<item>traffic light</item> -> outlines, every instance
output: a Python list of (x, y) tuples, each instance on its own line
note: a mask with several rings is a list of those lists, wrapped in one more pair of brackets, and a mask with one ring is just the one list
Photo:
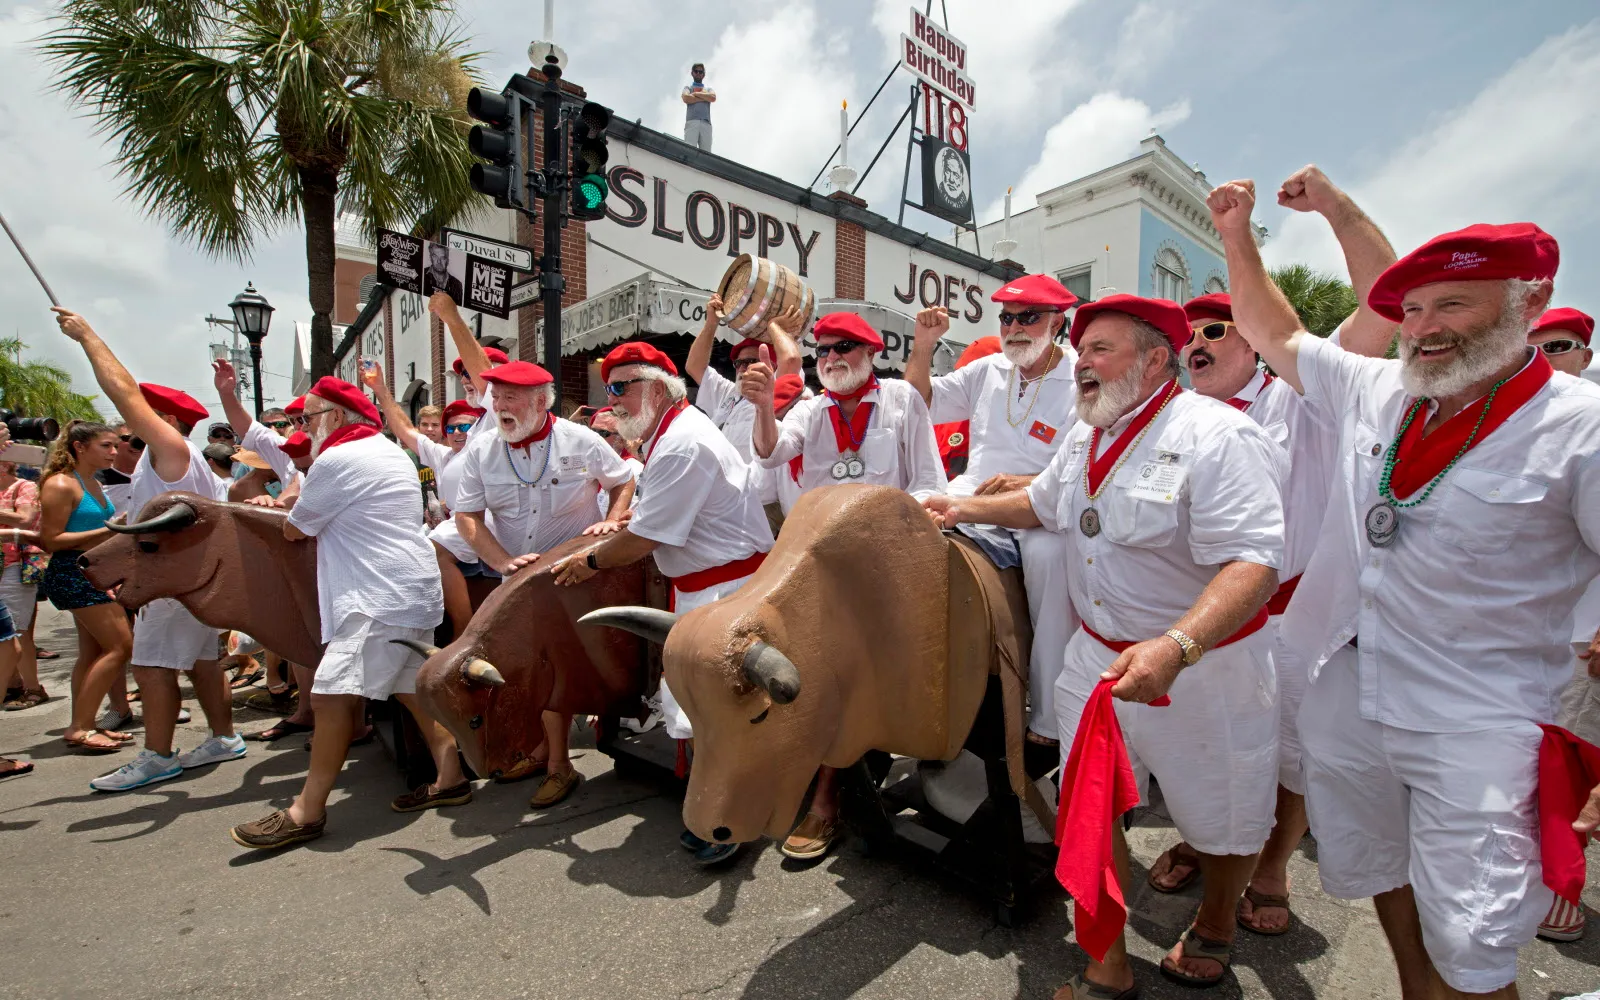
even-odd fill
[(583, 106), (578, 116), (571, 121), (571, 155), (572, 177), (569, 215), (574, 219), (587, 221), (604, 218), (608, 187), (605, 168), (609, 157), (606, 134), (612, 115), (611, 109), (591, 102)]
[(511, 91), (499, 92), (476, 87), (469, 92), (467, 104), (468, 115), (488, 124), (473, 126), (467, 142), (472, 153), (489, 162), (472, 165), (469, 179), (473, 189), (494, 199), (497, 207), (527, 210), (525, 154), (523, 131), (523, 97)]

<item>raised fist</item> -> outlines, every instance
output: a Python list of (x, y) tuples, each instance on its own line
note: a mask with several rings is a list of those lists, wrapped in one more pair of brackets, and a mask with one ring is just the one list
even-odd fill
[(1324, 173), (1316, 165), (1306, 165), (1284, 181), (1277, 194), (1278, 204), (1300, 212), (1316, 212), (1327, 215), (1337, 206), (1342, 192), (1332, 184)]
[(1228, 234), (1251, 234), (1250, 218), (1255, 202), (1254, 182), (1246, 179), (1227, 182), (1212, 190), (1206, 201), (1214, 224), (1221, 233)]
[(758, 406), (763, 406), (770, 409), (774, 404), (773, 398), (775, 385), (773, 356), (770, 346), (763, 344), (759, 348), (759, 359), (754, 363), (749, 365), (740, 376), (739, 385), (742, 396)]
[(936, 343), (950, 328), (949, 311), (941, 305), (920, 310), (916, 316), (914, 334), (915, 343)]
[(453, 316), (459, 318), (459, 309), (455, 301), (446, 292), (434, 292), (429, 298), (429, 311), (444, 320)]

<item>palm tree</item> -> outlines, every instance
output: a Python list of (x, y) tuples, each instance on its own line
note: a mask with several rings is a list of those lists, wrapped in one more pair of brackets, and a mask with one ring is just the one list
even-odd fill
[(1271, 269), (1270, 276), (1288, 299), (1306, 330), (1319, 336), (1328, 337), (1357, 307), (1356, 295), (1350, 285), (1333, 274), (1317, 271), (1305, 264), (1295, 264)]
[(19, 338), (0, 338), (0, 406), (20, 416), (52, 417), (62, 424), (74, 418), (98, 421), (102, 419), (94, 403), (94, 398), (71, 391), (71, 377), (66, 370), (48, 362), (22, 360), (23, 344)]
[(335, 219), (341, 207), (362, 216), (370, 238), (377, 226), (430, 232), (479, 200), (467, 181), (473, 159), (465, 141), (465, 101), (476, 56), (463, 50), (448, 0), (65, 0), (61, 26), (47, 37), (44, 50), (62, 70), (57, 87), (96, 117), (100, 130), (118, 142), (117, 158), (129, 192), (178, 236), (211, 255), (244, 262), (259, 239), (297, 221), (304, 224), (312, 321), (312, 377), (331, 373)]

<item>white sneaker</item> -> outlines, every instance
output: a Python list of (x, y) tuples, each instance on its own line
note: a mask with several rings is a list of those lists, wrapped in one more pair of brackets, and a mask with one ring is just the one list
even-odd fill
[(126, 791), (179, 776), (182, 772), (177, 752), (169, 756), (161, 756), (148, 749), (143, 749), (133, 761), (113, 772), (93, 779), (89, 784), (92, 790), (108, 792)]
[(192, 718), (191, 713), (187, 709), (180, 707), (178, 711), (176, 720), (177, 724), (188, 724)]
[(227, 737), (211, 736), (193, 751), (177, 754), (177, 761), (180, 768), (185, 770), (244, 757), (247, 752), (247, 747), (243, 739), (236, 734)]

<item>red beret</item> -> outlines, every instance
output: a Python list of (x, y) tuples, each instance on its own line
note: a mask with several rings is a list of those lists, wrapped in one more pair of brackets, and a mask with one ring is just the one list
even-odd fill
[(851, 312), (834, 312), (821, 317), (813, 324), (813, 336), (832, 335), (864, 344), (872, 348), (875, 353), (884, 350), (884, 344), (880, 334), (863, 317)]
[(534, 387), (553, 383), (553, 376), (541, 366), (525, 361), (519, 360), (501, 364), (487, 370), (481, 375), (484, 380), (493, 383), (513, 386)]
[(445, 406), (442, 416), (444, 422), (448, 422), (454, 418), (462, 416), (469, 416), (475, 419), (485, 414), (486, 409), (474, 406), (465, 400), (456, 400)]
[(1402, 299), (1407, 292), (1426, 284), (1450, 281), (1523, 279), (1535, 281), (1554, 278), (1559, 264), (1559, 249), (1555, 239), (1532, 223), (1514, 223), (1502, 225), (1478, 224), (1433, 238), (1386, 269), (1378, 278), (1369, 292), (1368, 305), (1377, 313), (1395, 322), (1403, 321)]
[(1211, 319), (1232, 322), (1231, 297), (1226, 293), (1212, 293), (1189, 300), (1183, 307), (1189, 322), (1193, 322), (1205, 319)]
[(378, 409), (359, 388), (348, 382), (333, 376), (323, 376), (311, 389), (309, 395), (315, 395), (332, 404), (344, 407), (353, 412), (362, 420), (374, 426), (381, 426), (381, 421)]
[(660, 368), (671, 375), (678, 376), (678, 368), (668, 356), (652, 345), (641, 341), (629, 341), (621, 344), (611, 350), (602, 361), (601, 370), (602, 381), (611, 382), (610, 374), (616, 367), (632, 364), (645, 364)]
[(284, 408), (285, 415), (293, 417), (303, 414), (305, 403), (305, 395), (300, 395)]
[(787, 374), (777, 378), (774, 387), (774, 410), (780, 410), (789, 405), (802, 394), (805, 388), (803, 378), (797, 374)]
[(988, 335), (976, 339), (965, 348), (955, 363), (954, 368), (959, 369), (985, 357), (1002, 352), (1002, 345), (998, 336)]
[(197, 425), (209, 416), (209, 411), (190, 395), (180, 390), (151, 383), (139, 383), (139, 387), (146, 402), (158, 413), (170, 415), (191, 427)]
[(311, 439), (305, 432), (296, 432), (288, 437), (280, 446), (282, 451), (292, 459), (304, 458), (310, 454), (312, 443)]
[(1146, 321), (1165, 334), (1173, 351), (1179, 352), (1193, 336), (1183, 307), (1171, 300), (1147, 298), (1126, 294), (1114, 294), (1079, 306), (1074, 317), (1069, 336), (1071, 344), (1076, 347), (1090, 322), (1097, 315), (1108, 312), (1118, 312)]
[(1537, 320), (1530, 333), (1544, 333), (1559, 330), (1567, 331), (1577, 334), (1586, 346), (1590, 344), (1595, 325), (1594, 318), (1577, 309), (1568, 307), (1548, 309)]
[(736, 357), (743, 350), (747, 348), (756, 348), (759, 352), (759, 349), (765, 342), (751, 338), (747, 338), (734, 345), (730, 353), (730, 357)]
[[(485, 347), (485, 353), (491, 365), (502, 365), (507, 363), (510, 359), (504, 351), (493, 347)], [(452, 363), (452, 370), (456, 375), (465, 377), (465, 367), (461, 358), (457, 357)]]
[(1065, 310), (1077, 302), (1077, 297), (1053, 277), (1043, 274), (1034, 274), (1011, 280), (991, 295), (991, 301), (1002, 303), (1016, 303)]

